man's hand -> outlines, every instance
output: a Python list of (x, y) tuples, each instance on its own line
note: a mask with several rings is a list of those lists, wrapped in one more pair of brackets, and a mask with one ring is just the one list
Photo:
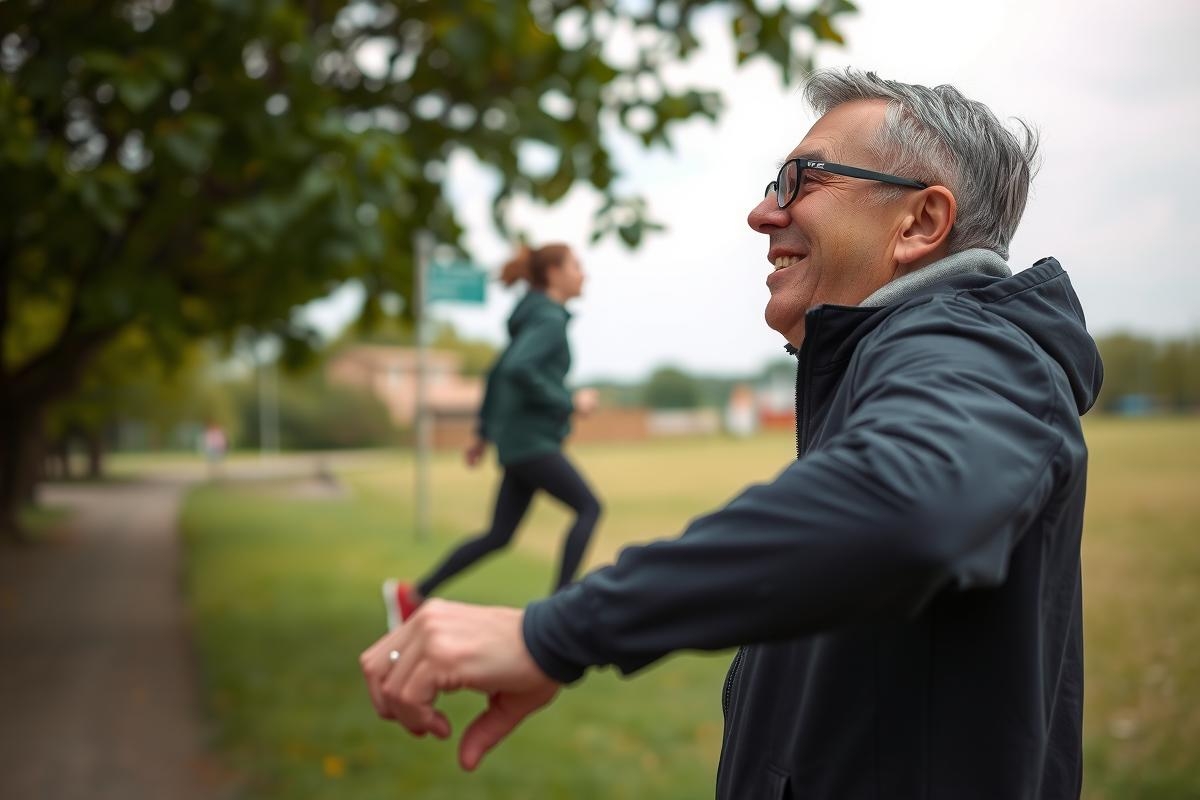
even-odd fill
[(486, 440), (482, 438), (477, 438), (464, 450), (464, 458), (468, 467), (473, 468), (479, 463), (483, 455), (486, 451), (488, 444)]
[[(450, 723), (435, 706), (439, 693), (471, 688), (488, 696), (488, 708), (467, 727), (459, 746), (459, 762), (464, 770), (475, 770), (484, 755), (530, 714), (549, 703), (561, 686), (543, 673), (525, 648), (522, 630), (523, 611), (519, 609), (474, 606), (434, 599), (424, 603), (413, 617), (362, 653), (360, 662), (375, 709), (382, 718), (397, 721), (415, 736), (433, 735), (444, 740), (451, 735)], [(394, 662), (389, 655), (394, 651), (400, 654)]]

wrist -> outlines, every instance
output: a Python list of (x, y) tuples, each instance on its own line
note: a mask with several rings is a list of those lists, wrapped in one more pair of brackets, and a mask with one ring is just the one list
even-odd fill
[(554, 599), (552, 597), (529, 604), (521, 614), (521, 630), (525, 650), (531, 661), (546, 678), (558, 684), (568, 685), (580, 679), (585, 671), (585, 667), (577, 664), (555, 651), (553, 644), (554, 637), (549, 629), (549, 624), (554, 611), (546, 605)]

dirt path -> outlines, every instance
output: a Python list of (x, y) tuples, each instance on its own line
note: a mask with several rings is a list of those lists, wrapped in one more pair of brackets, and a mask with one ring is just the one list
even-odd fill
[(207, 753), (204, 728), (197, 704), (197, 677), (182, 596), (177, 514), (186, 479), (97, 486), (54, 486), (43, 490), (44, 503), (70, 507), (75, 515), (68, 535), (51, 545), (0, 550), (0, 797), (17, 799), (88, 800), (185, 800), (229, 797), (233, 782)]

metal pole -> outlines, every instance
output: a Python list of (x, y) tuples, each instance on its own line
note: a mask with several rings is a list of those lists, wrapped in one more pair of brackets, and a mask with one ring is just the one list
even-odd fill
[(258, 349), (258, 343), (255, 339), (250, 346), (250, 351), (256, 368), (258, 387), (258, 420), (259, 460), (265, 459), (267, 452), (267, 435), (268, 417), (266, 391), (266, 383), (265, 366), (261, 355)]
[(269, 392), (269, 399), (267, 405), (268, 415), (269, 452), (273, 455), (278, 454), (280, 449), (279, 390), (278, 356), (270, 362), (267, 373)]
[(417, 231), (415, 243), (416, 275), (416, 298), (415, 315), (417, 339), (416, 400), (416, 457), (415, 461), (416, 483), (416, 536), (419, 541), (427, 539), (430, 527), (429, 490), (429, 456), (431, 448), (431, 425), (427, 393), (428, 305), (428, 264), (431, 248), (428, 231)]
[(255, 340), (250, 347), (257, 367), (258, 378), (259, 422), (259, 457), (264, 460), (268, 454), (274, 454), (278, 449), (278, 401), (274, 362), (270, 360), (269, 356), (264, 354), (261, 340)]

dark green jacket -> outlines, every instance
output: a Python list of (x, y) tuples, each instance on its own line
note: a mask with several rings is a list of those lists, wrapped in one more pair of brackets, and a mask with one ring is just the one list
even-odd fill
[(572, 362), (565, 328), (570, 316), (563, 306), (539, 291), (530, 290), (518, 303), (508, 321), (510, 343), (489, 371), (484, 400), (480, 411), (479, 432), (481, 437), (495, 444), (501, 465), (511, 465), (559, 450), (569, 430), (573, 407), (571, 394), (563, 383)]

